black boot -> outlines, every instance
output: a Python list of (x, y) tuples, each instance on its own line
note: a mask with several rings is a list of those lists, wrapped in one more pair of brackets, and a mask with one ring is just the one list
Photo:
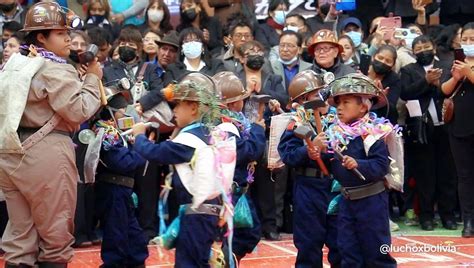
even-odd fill
[(69, 263), (61, 263), (45, 262), (38, 262), (38, 268), (67, 268), (68, 264)]
[(23, 264), (20, 263), (19, 265), (11, 264), (7, 262), (5, 265), (5, 268), (32, 268), (34, 267), (29, 265)]
[(469, 238), (474, 237), (474, 219), (472, 218), (464, 217), (464, 228), (462, 231), (462, 237), (467, 238)]

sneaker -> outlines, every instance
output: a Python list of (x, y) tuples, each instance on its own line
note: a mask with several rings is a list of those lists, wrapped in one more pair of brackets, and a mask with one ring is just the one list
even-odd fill
[(400, 229), (399, 225), (391, 220), (389, 218), (390, 230), (392, 232), (399, 231)]
[(413, 209), (408, 209), (405, 214), (405, 222), (404, 220), (405, 225), (410, 226), (415, 226), (419, 224), (418, 221), (416, 214), (415, 214)]

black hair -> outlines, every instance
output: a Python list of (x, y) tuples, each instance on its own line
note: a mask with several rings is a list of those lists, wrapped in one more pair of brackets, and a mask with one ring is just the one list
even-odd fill
[(192, 27), (188, 28), (186, 28), (182, 30), (179, 36), (179, 44), (180, 48), (179, 49), (180, 61), (183, 62), (185, 56), (181, 53), (183, 42), (184, 44), (184, 39), (188, 36), (196, 36), (202, 43), (203, 53), (201, 57), (201, 59), (205, 62), (207, 66), (211, 66), (211, 57), (207, 47), (207, 44), (204, 38), (203, 32), (199, 29)]
[(430, 38), (434, 40), (435, 39), (441, 34), (445, 27), (446, 26), (440, 25), (430, 25), (426, 26), (423, 32), (424, 32), (424, 35), (426, 35), (430, 37)]
[(251, 22), (247, 20), (245, 16), (244, 16), (240, 13), (233, 13), (229, 19), (228, 20), (228, 27), (223, 28), (228, 30), (227, 34), (224, 34), (224, 36), (231, 35), (233, 35), (236, 28), (239, 27), (248, 27), (253, 34), (253, 27)]
[(193, 27), (191, 22), (187, 21), (182, 17), (184, 16), (182, 8), (182, 4), (185, 2), (190, 2), (194, 3), (198, 6), (199, 6), (201, 10), (199, 13), (199, 24), (200, 26), (207, 25), (207, 23), (210, 19), (201, 2), (201, 0), (180, 0), (180, 24), (176, 27), (176, 31), (179, 32), (186, 28)]
[(462, 27), (458, 24), (453, 24), (445, 27), (435, 39), (435, 43), (438, 49), (443, 51), (446, 52), (452, 49), (452, 43), (453, 41), (456, 37), (458, 30)]
[(284, 30), (280, 36), (279, 40), (281, 40), (282, 37), (287, 36), (295, 36), (297, 39), (297, 45), (298, 47), (302, 47), (303, 39), (301, 35), (301, 34), (298, 33), (290, 30)]
[(5, 22), (3, 25), (3, 31), (5, 31), (7, 30), (11, 32), (15, 33), (22, 29), (23, 28), (21, 24), (15, 21), (8, 21), (10, 22)]
[(470, 22), (468, 23), (463, 26), (461, 36), (464, 32), (465, 31), (470, 30), (474, 30), (474, 22)]
[(163, 12), (164, 13), (163, 18), (160, 23), (160, 31), (163, 35), (167, 33), (172, 30), (173, 30), (173, 26), (172, 26), (170, 21), (171, 17), (170, 12), (168, 6), (164, 0), (150, 0), (147, 8), (146, 8), (144, 25), (148, 25), (148, 11), (151, 6), (156, 2), (157, 2), (159, 7), (162, 8)]
[(385, 44), (379, 47), (374, 54), (374, 56), (382, 52), (383, 51), (388, 51), (392, 54), (394, 65), (397, 59), (397, 53), (396, 49), (393, 46)]
[[(40, 30), (36, 31), (33, 31), (28, 33), (24, 38), (25, 45), (30, 46), (30, 45), (34, 45), (40, 47), (42, 47), (42, 45), (38, 40), (37, 38), (39, 34), (41, 34), (47, 38), (48, 38), (52, 30)], [(29, 53), (28, 49), (24, 51), (22, 49), (20, 50), (21, 54), (27, 55)]]
[(270, 11), (271, 12), (276, 10), (280, 4), (285, 4), (288, 9), (290, 6), (289, 1), (287, 0), (269, 0), (268, 15)]
[(105, 30), (104, 28), (95, 26), (95, 27), (88, 29), (87, 32), (91, 42), (99, 47), (100, 47), (107, 44), (111, 44), (112, 42), (112, 38), (109, 32), (110, 31)]
[(412, 50), (414, 50), (415, 45), (421, 43), (430, 43), (434, 46), (432, 47), (436, 47), (436, 45), (432, 38), (430, 36), (424, 35), (423, 35), (416, 37), (413, 41), (412, 46)]

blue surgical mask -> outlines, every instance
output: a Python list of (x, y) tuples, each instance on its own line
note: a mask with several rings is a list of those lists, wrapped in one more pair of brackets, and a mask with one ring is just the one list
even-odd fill
[(474, 57), (474, 44), (469, 44), (471, 45), (461, 45), (462, 48), (466, 57)]
[(182, 50), (186, 58), (190, 59), (194, 59), (200, 56), (202, 52), (202, 47), (203, 43), (198, 41), (190, 41), (192, 42), (183, 43), (182, 48)]
[(274, 21), (280, 25), (284, 25), (285, 24), (285, 20), (286, 16), (285, 15), (285, 11), (279, 10), (275, 11), (274, 12)]
[(280, 58), (280, 57), (278, 58), (279, 62), (280, 62), (284, 65), (287, 66), (292, 64), (298, 60), (298, 56), (295, 56), (295, 57), (291, 59), (286, 61)]
[(362, 42), (362, 33), (353, 31), (349, 31), (351, 32), (347, 32), (346, 35), (348, 35), (354, 43), (355, 47), (359, 47)]

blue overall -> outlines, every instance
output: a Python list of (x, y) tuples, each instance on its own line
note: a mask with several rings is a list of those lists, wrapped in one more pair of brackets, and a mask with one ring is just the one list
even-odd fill
[[(191, 214), (185, 215), (181, 218), (180, 230), (176, 242), (175, 267), (209, 267), (209, 260), (211, 248), (217, 234), (218, 224), (218, 217), (204, 214)], [(155, 144), (151, 143), (144, 135), (137, 135), (135, 143), (135, 148), (145, 159), (165, 165), (171, 165), (190, 162), (195, 150), (194, 148), (181, 144), (170, 141), (165, 141)], [(172, 187), (176, 192), (178, 205), (188, 204), (192, 203), (192, 196), (186, 189), (182, 183), (178, 173), (174, 171), (172, 179)], [(193, 124), (181, 131), (187, 131), (195, 135), (205, 142), (209, 144), (209, 131), (204, 127), (199, 125)], [(218, 198), (206, 201), (207, 204), (218, 204)]]
[[(333, 180), (328, 177), (310, 177), (301, 175), (297, 175), (294, 182), (293, 193), (293, 227), (293, 237), (295, 246), (298, 250), (295, 267), (323, 267), (323, 254), (322, 250), (325, 244), (329, 249), (328, 259), (332, 267), (339, 267), (341, 259), (337, 245), (337, 239), (338, 235), (336, 221), (338, 216), (332, 215), (327, 215), (328, 206), (330, 202), (338, 193), (331, 193), (331, 189)], [(309, 158), (307, 148), (303, 140), (295, 136), (293, 131), (293, 127), (289, 127), (283, 134), (279, 142), (278, 150), (283, 162), (290, 167), (295, 168), (318, 168), (317, 163)], [(323, 159), (327, 167), (329, 162), (329, 159)]]
[[(388, 194), (385, 191), (378, 194), (357, 200), (342, 199), (339, 205), (338, 224), (338, 246), (340, 250), (342, 258), (342, 267), (348, 267), (352, 268), (363, 267), (396, 267), (396, 261), (388, 254), (384, 254), (380, 253), (380, 248), (382, 244), (391, 245), (391, 239), (389, 225)], [(372, 182), (383, 180), (388, 171), (389, 166), (388, 151), (385, 143), (381, 140), (376, 141), (371, 147), (367, 155), (364, 149), (363, 140), (360, 136), (349, 142), (348, 148), (342, 154), (352, 156), (357, 162), (359, 171), (365, 176), (366, 181), (361, 180), (349, 170), (343, 167), (340, 161), (335, 158), (332, 162), (332, 171), (343, 187), (347, 187), (362, 186)]]
[[(249, 163), (260, 159), (265, 149), (265, 132), (263, 128), (256, 124), (252, 124), (248, 138), (243, 138), (240, 132), (241, 138), (237, 138), (237, 158), (234, 176), (234, 181), (238, 186), (232, 196), (232, 202), (234, 206), (242, 195), (241, 189), (248, 186), (247, 178), (248, 172), (247, 167)], [(261, 225), (257, 215), (256, 209), (252, 199), (248, 197), (247, 199), (252, 216), (253, 222), (253, 228), (234, 228), (233, 240), (232, 245), (233, 252), (238, 258), (242, 258), (247, 254), (252, 252), (260, 240), (261, 236)], [(224, 241), (224, 249), (227, 242), (227, 238)]]
[[(133, 267), (143, 265), (148, 256), (147, 241), (138, 223), (135, 213), (131, 196), (134, 189), (125, 186), (104, 182), (98, 180), (95, 186), (96, 212), (99, 219), (103, 232), (103, 239), (101, 249), (101, 257), (104, 263), (103, 267)], [(101, 149), (100, 158), (105, 165), (99, 164), (98, 169), (98, 178), (105, 173), (133, 178), (136, 171), (140, 169), (145, 165), (145, 161), (141, 156), (131, 149), (130, 144), (128, 148), (120, 145), (107, 150)]]

